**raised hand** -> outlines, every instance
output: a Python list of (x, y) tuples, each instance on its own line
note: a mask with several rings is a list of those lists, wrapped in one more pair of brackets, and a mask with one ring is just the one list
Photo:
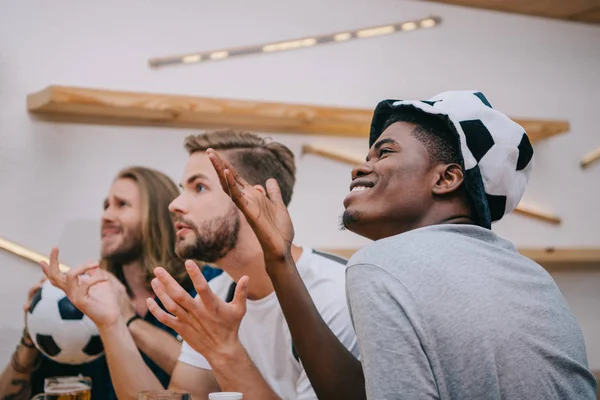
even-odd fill
[(254, 231), (263, 249), (265, 260), (280, 260), (290, 256), (290, 250), (294, 234), (293, 225), (286, 206), (283, 201), (278, 183), (274, 178), (266, 181), (266, 189), (268, 197), (256, 187), (247, 183), (227, 161), (219, 153), (212, 149), (208, 149), (207, 153), (219, 177), (223, 189), (231, 198), (244, 215)]
[(232, 301), (228, 304), (213, 293), (197, 265), (192, 261), (188, 261), (184, 264), (198, 294), (197, 298), (192, 298), (164, 268), (156, 268), (154, 272), (156, 277), (152, 282), (152, 288), (166, 309), (169, 313), (160, 308), (154, 299), (148, 298), (147, 303), (149, 311), (163, 324), (172, 328), (193, 348), (204, 356), (209, 362), (213, 357), (225, 354), (230, 354), (241, 346), (238, 337), (238, 332), (241, 321), (246, 312), (246, 302), (248, 277), (244, 276), (239, 281)]
[(63, 290), (73, 305), (86, 315), (99, 327), (110, 325), (116, 323), (119, 319), (121, 315), (117, 296), (110, 282), (106, 271), (100, 269), (98, 263), (91, 263), (75, 268), (70, 269), (67, 273), (62, 273), (59, 268), (58, 253), (58, 249), (53, 247), (49, 259), (49, 263), (42, 261), (40, 264), (45, 274), (53, 285)]

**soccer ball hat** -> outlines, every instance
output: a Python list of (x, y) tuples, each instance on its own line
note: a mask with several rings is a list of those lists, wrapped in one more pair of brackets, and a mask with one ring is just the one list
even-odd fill
[(523, 196), (533, 165), (533, 149), (525, 131), (521, 126), (502, 113), (494, 109), (482, 93), (474, 91), (450, 91), (441, 93), (428, 100), (382, 100), (375, 109), (370, 129), (369, 148), (373, 145), (382, 132), (386, 120), (391, 116), (417, 109), (430, 114), (435, 114), (446, 120), (450, 129), (458, 139), (462, 166), (464, 173), (464, 184), (471, 200), (479, 225), (491, 229), (491, 224), (514, 210)]

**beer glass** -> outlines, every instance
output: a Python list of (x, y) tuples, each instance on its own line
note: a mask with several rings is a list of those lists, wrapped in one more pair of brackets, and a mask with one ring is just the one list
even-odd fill
[(32, 400), (91, 400), (91, 378), (80, 376), (74, 377), (54, 377), (46, 378), (44, 382), (44, 392), (33, 397)]
[(150, 391), (143, 391), (138, 393), (138, 400), (191, 400), (191, 393), (185, 393), (166, 390), (152, 390)]

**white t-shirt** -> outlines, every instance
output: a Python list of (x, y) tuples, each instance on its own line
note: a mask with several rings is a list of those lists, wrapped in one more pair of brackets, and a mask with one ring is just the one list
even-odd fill
[[(277, 395), (286, 400), (296, 400), (317, 399), (302, 365), (297, 359), (293, 350), (291, 336), (275, 292), (260, 300), (247, 300), (247, 311), (240, 325), (239, 338), (253, 362), (265, 380)], [(296, 265), (300, 275), (322, 317), (332, 331), (345, 346), (358, 358), (358, 346), (346, 300), (345, 285), (346, 261), (331, 255), (318, 252), (303, 246), (303, 251)], [(202, 355), (193, 349), (184, 340), (179, 361), (200, 368), (211, 370), (210, 365)], [(227, 299), (233, 280), (228, 274), (224, 273), (208, 282), (212, 291), (221, 298)]]

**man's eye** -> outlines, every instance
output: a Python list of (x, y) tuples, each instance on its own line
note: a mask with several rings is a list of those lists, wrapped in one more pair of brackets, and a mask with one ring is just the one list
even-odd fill
[(384, 155), (388, 153), (391, 153), (392, 152), (391, 149), (383, 148), (379, 150), (379, 158), (380, 158)]

